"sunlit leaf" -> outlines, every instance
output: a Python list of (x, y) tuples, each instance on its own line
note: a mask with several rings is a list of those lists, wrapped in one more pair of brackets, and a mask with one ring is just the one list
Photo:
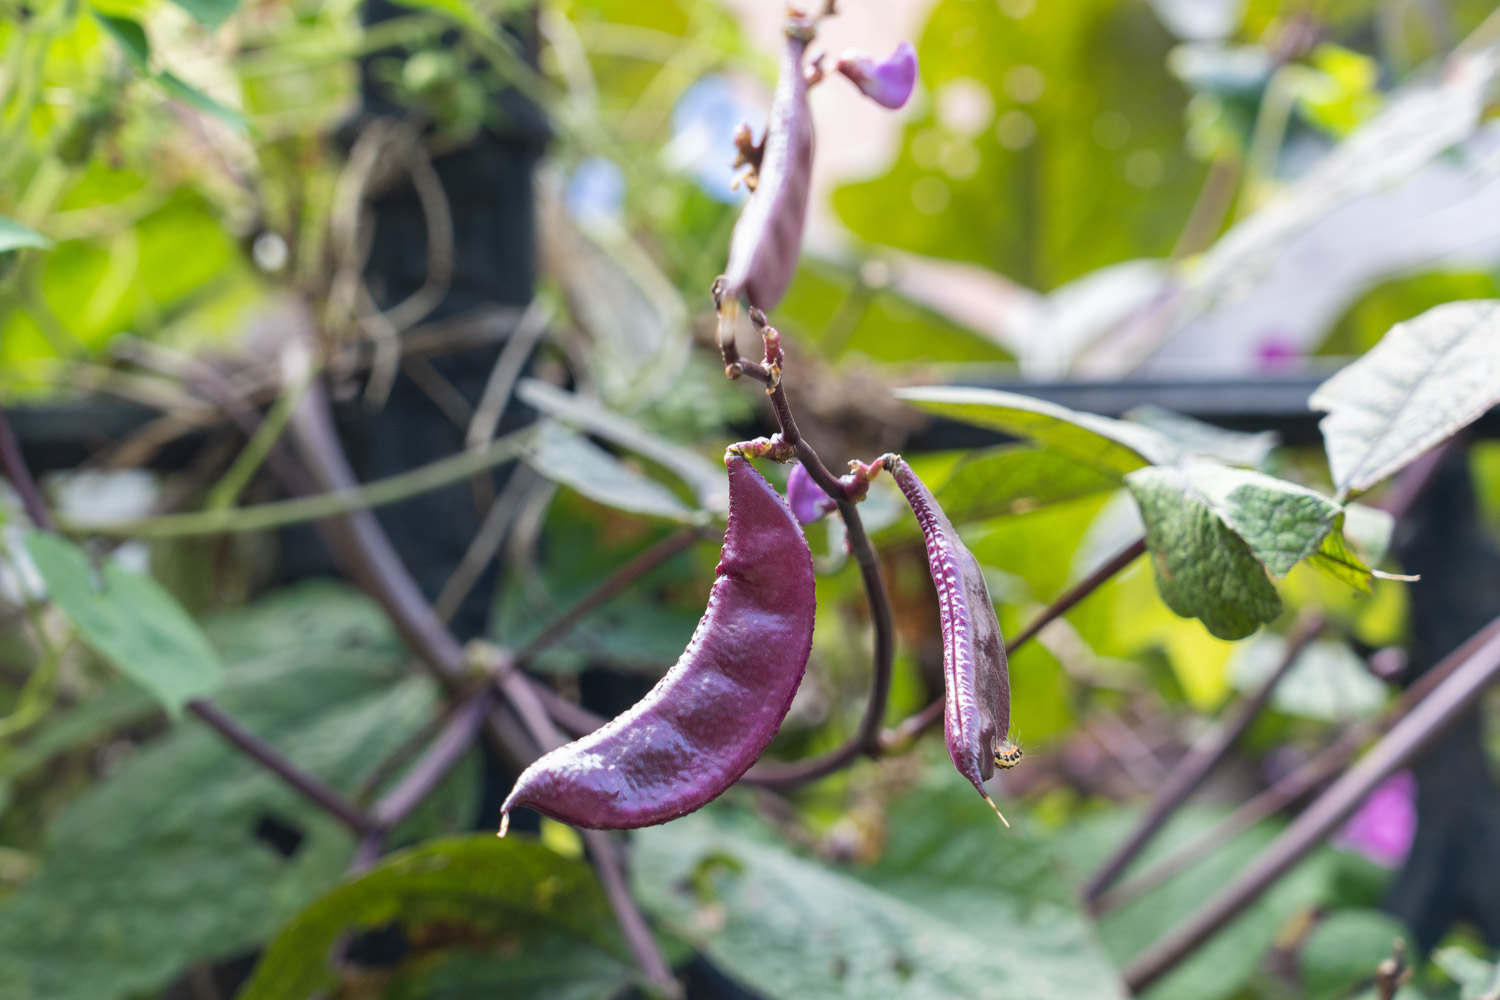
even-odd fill
[(1006, 514), (1020, 513), (1046, 505), (1119, 488), (1119, 480), (1091, 466), (1078, 463), (1058, 453), (1024, 446), (999, 446), (974, 453), (958, 465), (936, 493), (949, 519), (959, 524)]
[(238, 1000), (300, 1000), (337, 984), (338, 978), (328, 956), (345, 931), (389, 926), (394, 919), (414, 937), (426, 926), (441, 927), (447, 935), (462, 927), (468, 940), (507, 937), (513, 946), (489, 953), (485, 975), (507, 983), (504, 996), (538, 998), (580, 994), (556, 992), (571, 980), (570, 963), (577, 960), (589, 974), (581, 984), (594, 996), (605, 985), (617, 991), (632, 980), (628, 956), (608, 906), (588, 865), (518, 837), (502, 839), (487, 834), (432, 841), (387, 859), (364, 874), (331, 890), (296, 916), (272, 942)]
[(727, 506), (726, 478), (721, 463), (715, 462), (690, 449), (652, 432), (635, 421), (600, 404), (534, 379), (522, 379), (517, 386), (516, 395), (524, 402), (565, 424), (588, 431), (664, 466), (690, 486), (701, 504), (709, 509), (724, 510)]
[(178, 712), (185, 703), (214, 690), (223, 670), (218, 655), (191, 618), (169, 593), (148, 576), (133, 572), (110, 560), (97, 575), (84, 551), (57, 535), (35, 531), (26, 538), (26, 549), (45, 583), (52, 602), (68, 617), (88, 644), (131, 678), (149, 690), (172, 713)]
[(1123, 415), (1126, 420), (1153, 428), (1167, 437), (1185, 454), (1207, 456), (1231, 465), (1258, 467), (1277, 445), (1279, 436), (1273, 431), (1250, 433), (1227, 430), (1151, 404), (1134, 407)]
[(51, 241), (41, 234), (7, 217), (0, 216), (0, 253), (23, 248), (33, 248), (44, 249), (51, 246)]
[(666, 487), (631, 468), (584, 437), (549, 419), (543, 419), (537, 426), (537, 432), (528, 444), (524, 453), (525, 460), (542, 475), (572, 488), (593, 500), (622, 510), (690, 522), (696, 516)]
[[(1277, 710), (1288, 714), (1337, 722), (1372, 714), (1385, 703), (1387, 687), (1372, 675), (1361, 658), (1343, 641), (1329, 639), (1314, 642), (1305, 647), (1288, 673), (1277, 685), (1272, 696), (1272, 704)], [(1284, 657), (1286, 641), (1281, 636), (1262, 634), (1239, 646), (1231, 663), (1231, 672), (1236, 686), (1245, 691), (1257, 690)]]
[(1471, 422), (1500, 401), (1500, 299), (1449, 303), (1392, 328), (1375, 348), (1322, 384), (1311, 396), (1310, 407), (1328, 412), (1321, 422), (1334, 483), (1342, 493), (1369, 489)]
[(174, 4), (184, 10), (206, 27), (215, 28), (224, 22), (238, 8), (240, 0), (171, 0)]
[(136, 69), (146, 74), (150, 74), (150, 45), (144, 30), (140, 23), (130, 18), (94, 12), (94, 16), (107, 33), (117, 42)]
[(1487, 1000), (1500, 990), (1500, 966), (1486, 961), (1461, 947), (1452, 946), (1439, 949), (1433, 954), (1433, 961), (1461, 988), (1460, 1000)]
[(1144, 426), (1072, 410), (1044, 400), (998, 390), (940, 386), (906, 388), (897, 391), (898, 397), (931, 413), (1025, 438), (1063, 455), (1073, 461), (1118, 477), (1149, 464), (1169, 462), (1179, 457), (1179, 451), (1162, 433)]

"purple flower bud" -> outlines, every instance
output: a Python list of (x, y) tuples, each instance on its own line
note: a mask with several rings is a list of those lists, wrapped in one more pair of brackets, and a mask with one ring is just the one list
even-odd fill
[(835, 502), (814, 482), (804, 466), (799, 463), (792, 466), (789, 477), (786, 495), (788, 505), (799, 522), (805, 525), (818, 521), (836, 508)]
[(848, 50), (835, 67), (860, 89), (870, 99), (889, 109), (899, 109), (908, 101), (914, 88), (917, 74), (917, 61), (915, 52), (910, 42), (902, 41), (888, 58), (879, 62), (856, 50)]

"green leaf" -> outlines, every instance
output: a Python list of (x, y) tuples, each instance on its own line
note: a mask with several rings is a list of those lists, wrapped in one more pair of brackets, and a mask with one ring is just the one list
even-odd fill
[(1452, 946), (1438, 949), (1433, 955), (1433, 960), (1461, 989), (1461, 1000), (1489, 1000), (1500, 991), (1500, 967), (1483, 959), (1460, 947)]
[[(1254, 978), (1283, 926), (1299, 911), (1326, 900), (1328, 875), (1334, 861), (1333, 852), (1323, 848), (1303, 861), (1143, 995), (1143, 1000), (1218, 1000), (1245, 995), (1241, 991)], [(1281, 830), (1280, 822), (1264, 822), (1220, 846), (1214, 853), (1162, 885), (1100, 918), (1097, 930), (1114, 961), (1123, 963), (1136, 956), (1194, 912), (1246, 866)], [(1069, 874), (1079, 883), (1121, 842), (1138, 821), (1138, 811), (1121, 809), (1088, 817), (1064, 830), (1055, 839), (1056, 848), (1066, 861)], [(1169, 857), (1225, 816), (1224, 810), (1192, 806), (1183, 808), (1143, 852), (1140, 871)]]
[(136, 21), (130, 18), (104, 14), (94, 10), (94, 16), (102, 28), (119, 44), (130, 61), (141, 72), (150, 76), (150, 48), (148, 39), (143, 27)]
[(1104, 998), (1124, 996), (1116, 972), (1101, 954), (1085, 918), (1059, 877), (1046, 832), (1003, 831), (971, 790), (946, 773), (892, 803), (891, 839), (880, 862), (869, 868), (828, 865), (795, 853), (758, 822), (720, 806), (638, 833), (633, 875), (638, 898), (660, 922), (701, 949), (718, 967), (768, 998), (845, 997), (900, 997), (906, 1000), (961, 997)]
[(727, 481), (722, 465), (641, 426), (627, 417), (603, 406), (535, 379), (525, 378), (517, 384), (516, 394), (522, 401), (562, 423), (590, 432), (659, 464), (672, 472), (691, 488), (704, 508), (719, 511), (727, 510)]
[[(1344, 641), (1324, 640), (1310, 643), (1298, 657), (1288, 674), (1276, 687), (1272, 696), (1272, 704), (1277, 710), (1291, 715), (1337, 722), (1374, 714), (1387, 700), (1387, 687), (1370, 673), (1363, 661)], [(1236, 686), (1245, 691), (1257, 690), (1282, 659), (1287, 644), (1281, 636), (1261, 635), (1236, 650), (1230, 669)]]
[(1184, 149), (1182, 121), (1187, 95), (1163, 65), (1173, 41), (1144, 4), (1097, 0), (1047, 4), (943, 1), (934, 4), (917, 44), (922, 87), (932, 98), (912, 108), (895, 165), (874, 180), (848, 184), (834, 191), (833, 207), (857, 237), (925, 255), (976, 262), (1033, 288), (1048, 289), (1103, 266), (1136, 257), (1166, 257), (1188, 215), (1204, 169)]
[[(508, 971), (534, 988), (506, 988), (504, 996), (556, 996), (549, 990), (568, 978), (571, 962), (582, 959), (590, 973), (589, 995), (597, 995), (601, 974), (616, 991), (631, 982), (631, 965), (608, 906), (588, 866), (518, 837), (503, 840), (487, 834), (437, 840), (388, 858), (364, 874), (329, 891), (286, 925), (269, 947), (238, 1000), (299, 1000), (338, 983), (328, 956), (344, 931), (400, 924), (415, 939), (421, 927), (440, 927), (447, 936), (462, 927), (466, 935), (506, 936), (512, 942), (506, 950), (489, 953), (487, 976), (505, 978)], [(533, 952), (531, 937), (541, 938), (542, 952)]]
[(239, 0), (171, 0), (175, 5), (185, 11), (200, 23), (209, 28), (217, 28), (239, 7)]
[[(109, 775), (70, 803), (50, 827), (42, 868), (24, 886), (0, 902), (0, 996), (16, 1000), (100, 1000), (155, 995), (189, 963), (238, 956), (260, 945), (303, 905), (341, 877), (355, 849), (351, 833), (207, 728), (190, 719), (129, 753)], [(298, 765), (338, 789), (356, 789), (384, 757), (426, 725), (440, 706), (433, 683), (405, 668), (407, 654), (376, 605), (342, 587), (304, 584), (212, 622), (207, 630), (228, 664), (216, 703)], [(291, 835), (278, 850), (266, 834), (277, 828)], [(461, 814), (473, 815), (477, 787), (469, 788)]]
[(1366, 910), (1336, 911), (1319, 921), (1303, 945), (1299, 957), (1300, 975), (1308, 1000), (1337, 1000), (1348, 995), (1352, 989), (1373, 979), (1378, 965), (1391, 954), (1396, 940), (1410, 940), (1410, 935), (1399, 921), (1382, 912)]
[(1363, 593), (1369, 593), (1372, 588), (1373, 572), (1348, 544), (1345, 535), (1346, 515), (1340, 515), (1333, 527), (1323, 539), (1318, 550), (1309, 559), (1310, 564), (1321, 571), (1355, 588)]
[(662, 485), (631, 468), (603, 449), (552, 420), (544, 419), (538, 423), (535, 435), (528, 444), (524, 453), (525, 460), (543, 476), (570, 487), (592, 500), (621, 510), (683, 521), (693, 521), (697, 516)]
[(39, 233), (5, 216), (0, 216), (0, 253), (23, 248), (47, 249), (52, 245), (51, 241)]
[(98, 584), (87, 554), (65, 539), (49, 533), (33, 532), (26, 537), (26, 549), (48, 589), (50, 599), (72, 622), (88, 645), (149, 691), (173, 714), (187, 702), (210, 692), (219, 684), (222, 668), (219, 657), (190, 616), (151, 578), (125, 569), (112, 561), (105, 564)]
[(220, 102), (173, 74), (165, 71), (155, 76), (158, 82), (168, 94), (199, 110), (203, 111), (217, 118), (241, 133), (248, 131), (248, 122), (242, 113)]
[(1081, 464), (1118, 478), (1145, 465), (1174, 461), (1181, 453), (1167, 438), (1151, 428), (1076, 411), (1044, 400), (998, 390), (937, 386), (897, 389), (897, 396), (931, 413), (1025, 438)]
[(1500, 337), (1500, 299), (1448, 303), (1392, 328), (1375, 348), (1322, 384), (1311, 396), (1310, 407), (1328, 412), (1321, 422), (1334, 483), (1341, 493), (1367, 490), (1476, 419), (1500, 400), (1500, 353), (1495, 346)]
[(1263, 567), (1247, 543), (1225, 521), (1215, 506), (1181, 469), (1166, 467), (1140, 469), (1126, 477), (1126, 484), (1141, 510), (1158, 591), (1167, 606), (1180, 616), (1199, 618), (1214, 637), (1233, 640), (1245, 637), (1280, 614), (1281, 602)]
[(1278, 444), (1278, 435), (1271, 431), (1249, 433), (1227, 430), (1154, 405), (1147, 404), (1135, 407), (1123, 414), (1124, 419), (1154, 429), (1168, 438), (1184, 455), (1201, 455), (1235, 466), (1258, 467)]
[(611, 1000), (622, 995), (622, 985), (630, 983), (632, 969), (614, 956), (595, 948), (580, 947), (575, 939), (540, 924), (532, 924), (518, 948), (506, 937), (500, 950), (456, 948), (404, 962), (381, 994), (383, 1000), (469, 1000), (476, 997), (502, 997), (517, 1000)]
[(1046, 505), (1117, 489), (1120, 483), (1116, 478), (1091, 466), (1080, 464), (1058, 453), (1025, 446), (999, 446), (973, 453), (959, 464), (937, 492), (937, 497), (951, 520), (959, 524), (982, 520), (1001, 515), (1023, 513)]
[[(242, 114), (207, 95), (171, 72), (152, 70), (150, 63), (150, 47), (148, 38), (141, 24), (127, 17), (107, 15), (94, 10), (94, 16), (104, 30), (119, 44), (133, 66), (143, 75), (156, 82), (168, 95), (220, 119), (242, 133), (249, 127)], [(223, 18), (237, 5), (237, 0), (173, 0), (204, 23), (215, 27), (219, 21), (208, 21), (190, 8), (199, 7), (206, 13), (216, 8), (224, 8)]]
[(1255, 557), (1277, 576), (1285, 576), (1297, 562), (1314, 554), (1342, 516), (1342, 509), (1336, 503), (1300, 485), (1252, 471), (1227, 468), (1214, 463), (1194, 461), (1178, 466), (1185, 482), (1211, 504), (1220, 518), (1247, 543)]

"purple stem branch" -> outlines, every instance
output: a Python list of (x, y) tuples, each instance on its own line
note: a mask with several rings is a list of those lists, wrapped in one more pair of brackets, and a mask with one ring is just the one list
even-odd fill
[(373, 810), (374, 823), (382, 830), (389, 830), (411, 813), (436, 787), (473, 745), (495, 703), (496, 693), (492, 686), (487, 685), (457, 706), (426, 750), (396, 786), (378, 800)]
[(676, 555), (690, 547), (703, 536), (703, 531), (694, 527), (688, 527), (671, 534), (643, 550), (615, 570), (604, 580), (550, 623), (515, 654), (516, 662), (523, 664), (530, 662), (541, 652), (566, 636), (582, 619)]
[[(888, 701), (894, 654), (892, 608), (876, 555), (848, 487), (831, 473), (797, 426), (779, 371), (779, 360), (773, 368), (740, 360), (735, 363), (740, 370), (765, 383), (783, 442), (794, 449), (798, 459), (816, 484), (834, 501), (846, 528), (847, 545), (858, 566), (870, 608), (874, 645), (870, 694), (857, 730), (843, 745), (820, 757), (788, 764), (765, 762), (756, 764), (742, 779), (750, 784), (779, 789), (794, 788), (837, 772), (859, 755), (877, 756), (882, 752), (881, 730)], [(780, 353), (763, 314), (752, 308), (751, 320), (767, 339), (768, 360)]]
[(1124, 978), (1131, 991), (1139, 993), (1158, 980), (1237, 915), (1339, 827), (1384, 780), (1411, 761), (1474, 703), (1500, 674), (1500, 621), (1498, 617), (1435, 668), (1446, 671), (1442, 681), (1392, 728), (1389, 733), (1290, 824), (1246, 869), (1208, 902), (1125, 967)]
[(1317, 614), (1304, 617), (1292, 630), (1280, 662), (1254, 693), (1239, 704), (1212, 736), (1193, 749), (1170, 773), (1130, 835), (1085, 883), (1082, 893), (1085, 902), (1092, 904), (1109, 888), (1185, 801), (1229, 753), (1269, 700), (1275, 689), (1305, 649), (1324, 627), (1325, 619)]

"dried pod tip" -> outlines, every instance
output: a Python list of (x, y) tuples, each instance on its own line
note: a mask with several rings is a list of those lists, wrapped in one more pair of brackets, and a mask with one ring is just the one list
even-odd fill
[(903, 40), (886, 60), (878, 61), (856, 50), (849, 50), (837, 63), (836, 69), (857, 86), (868, 98), (889, 109), (899, 109), (907, 103), (914, 89), (917, 75), (917, 58), (913, 48), (909, 42)]
[(991, 797), (986, 794), (983, 796), (985, 800), (991, 807), (1004, 826), (1009, 830), (1010, 824)]
[(804, 466), (799, 463), (793, 466), (789, 476), (786, 497), (789, 506), (797, 520), (804, 525), (814, 523), (836, 509), (836, 503), (814, 481)]

